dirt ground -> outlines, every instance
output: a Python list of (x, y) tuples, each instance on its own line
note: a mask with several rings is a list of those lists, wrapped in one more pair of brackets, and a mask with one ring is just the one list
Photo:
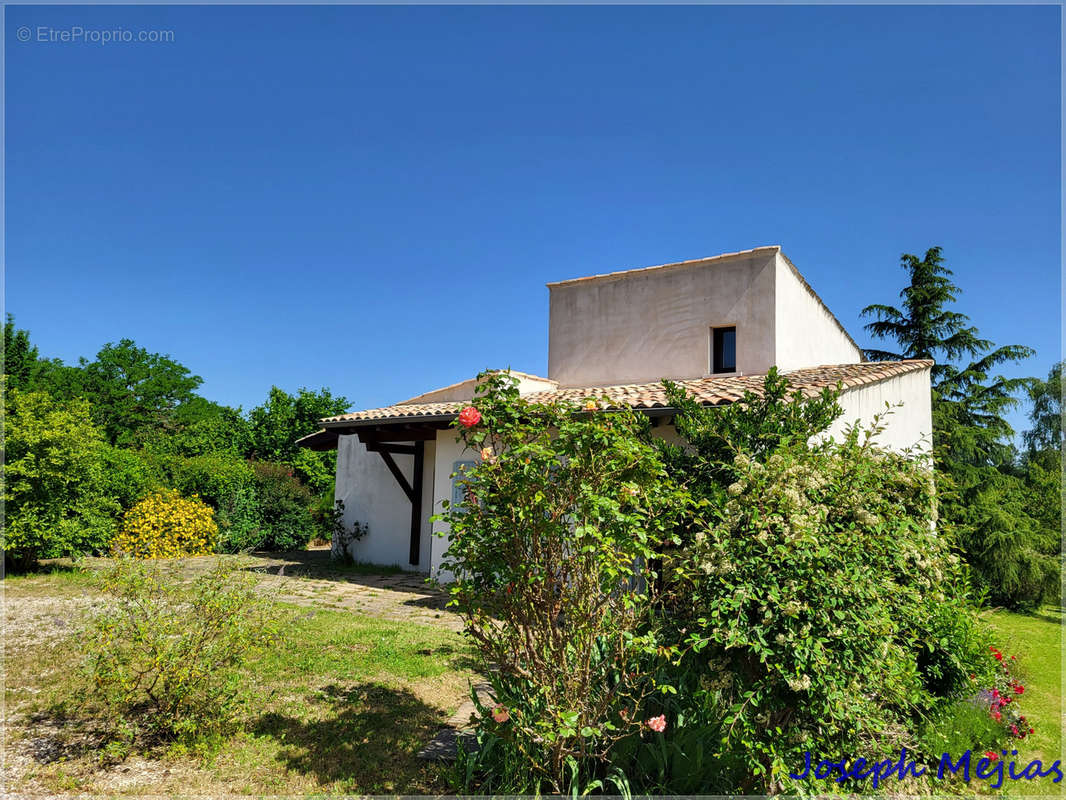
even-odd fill
[[(29, 770), (67, 757), (46, 751), (55, 744), (61, 723), (33, 712), (34, 700), (53, 683), (58, 684), (70, 666), (69, 634), (85, 615), (105, 602), (87, 573), (107, 562), (102, 559), (86, 559), (81, 564), (87, 571), (70, 571), (60, 561), (52, 574), (25, 578), (15, 577), (0, 582), (3, 611), (5, 664), (5, 700), (0, 784), (6, 797), (13, 787), (38, 795), (56, 792), (54, 781), (47, 787), (22, 780)], [(396, 571), (389, 574), (372, 573), (364, 566), (347, 567), (331, 563), (328, 547), (290, 553), (229, 556), (260, 575), (259, 588), (277, 601), (336, 611), (350, 610), (360, 615), (453, 631), (462, 628), (458, 616), (444, 608), (447, 597), (421, 575)], [(147, 760), (134, 756), (98, 777), (93, 789), (119, 793), (149, 784), (171, 793), (191, 791), (199, 779), (183, 765)], [(218, 556), (163, 561), (165, 568), (190, 579), (214, 566)], [(84, 731), (84, 747), (91, 750), (96, 745), (91, 731)], [(72, 784), (67, 789), (78, 793), (79, 787)]]

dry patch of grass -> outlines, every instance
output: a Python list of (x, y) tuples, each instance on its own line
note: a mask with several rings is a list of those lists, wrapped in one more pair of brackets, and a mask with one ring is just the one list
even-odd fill
[(71, 636), (83, 615), (104, 602), (87, 571), (70, 568), (5, 580), (7, 739), (7, 790), (23, 794), (89, 793), (94, 794), (346, 794), (438, 793), (446, 790), (439, 768), (414, 757), (465, 699), (472, 674), (464, 640), (450, 628), (386, 619), (313, 605), (281, 605), (284, 635), (278, 644), (249, 663), (246, 676), (256, 698), (246, 712), (241, 732), (207, 746), (170, 745), (133, 753), (117, 752), (100, 722), (67, 705), (68, 716), (57, 713), (57, 702), (69, 697), (76, 687), (78, 655)]

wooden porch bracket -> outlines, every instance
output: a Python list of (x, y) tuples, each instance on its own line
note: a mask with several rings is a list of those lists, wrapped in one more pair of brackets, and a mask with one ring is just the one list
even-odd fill
[(415, 498), (414, 490), (405, 477), (392, 457), (391, 453), (385, 450), (380, 450), (380, 454), (386, 465), (397, 481), (407, 497), (414, 504)]
[[(368, 442), (366, 446), (369, 452), (378, 452), (411, 503), (409, 564), (417, 566), (420, 560), (421, 517), (424, 480), (424, 458), (425, 440), (419, 439), (412, 445), (404, 445)], [(393, 458), (393, 454), (413, 455), (413, 480), (410, 484)]]

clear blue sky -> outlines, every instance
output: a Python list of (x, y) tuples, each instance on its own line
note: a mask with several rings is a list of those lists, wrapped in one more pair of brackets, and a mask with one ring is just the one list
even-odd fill
[[(71, 361), (123, 336), (178, 359), (204, 378), (204, 396), (246, 408), (261, 403), (270, 387), (328, 386), (360, 407), (380, 406), (499, 365), (545, 375), (549, 281), (779, 243), (860, 344), (869, 344), (857, 312), (871, 301), (893, 302), (904, 278), (898, 256), (940, 244), (964, 291), (959, 307), (994, 341), (1035, 346), (1038, 356), (1010, 373), (1044, 375), (1060, 353), (1060, 7), (87, 7), (6, 7), (6, 306), (47, 355)], [(20, 28), (172, 30), (172, 44), (17, 41)]]

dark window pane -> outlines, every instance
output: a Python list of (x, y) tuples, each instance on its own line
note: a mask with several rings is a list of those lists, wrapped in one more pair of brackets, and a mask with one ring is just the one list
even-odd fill
[(717, 373), (732, 372), (736, 371), (736, 332), (734, 327), (713, 329), (713, 359), (712, 372)]

